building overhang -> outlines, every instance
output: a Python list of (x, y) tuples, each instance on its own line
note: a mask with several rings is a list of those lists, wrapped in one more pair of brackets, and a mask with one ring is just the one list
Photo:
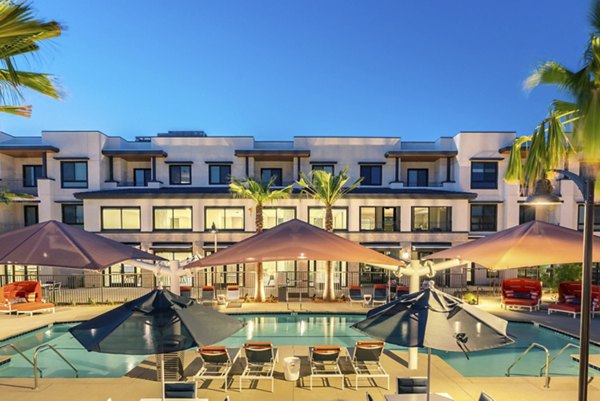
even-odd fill
[(55, 153), (59, 152), (59, 148), (49, 145), (29, 145), (17, 144), (13, 145), (9, 144), (4, 144), (0, 143), (0, 154), (8, 155), (14, 157), (41, 157), (45, 153)]
[(310, 157), (310, 150), (301, 150), (283, 149), (279, 150), (275, 149), (239, 149), (234, 151), (235, 156), (240, 157), (253, 157), (257, 161), (291, 161), (297, 157)]
[(396, 150), (392, 151), (385, 152), (385, 158), (399, 158), (406, 161), (434, 161), (438, 160), (442, 158), (453, 157), (458, 154), (458, 150)]
[(118, 157), (124, 160), (129, 161), (150, 161), (152, 157), (167, 157), (168, 155), (165, 151), (157, 149), (150, 149), (138, 150), (132, 149), (128, 150), (120, 149), (115, 149), (113, 150), (107, 149), (102, 151), (102, 154), (105, 156)]

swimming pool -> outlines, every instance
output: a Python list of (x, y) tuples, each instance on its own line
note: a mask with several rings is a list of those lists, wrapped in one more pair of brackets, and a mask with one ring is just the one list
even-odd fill
[[(220, 344), (232, 347), (240, 347), (245, 341), (270, 341), (279, 346), (290, 345), (308, 346), (318, 344), (334, 344), (351, 348), (356, 341), (368, 338), (349, 328), (353, 324), (365, 317), (361, 315), (281, 314), (255, 315), (235, 315), (246, 323), (246, 327)], [(74, 364), (80, 372), (80, 377), (120, 377), (124, 375), (144, 360), (145, 356), (116, 355), (88, 352), (72, 337), (67, 329), (75, 324), (57, 324), (2, 342), (0, 346), (13, 343), (32, 360), (35, 348), (41, 344), (52, 344)], [(529, 323), (509, 323), (509, 333), (517, 342), (499, 349), (470, 353), (470, 361), (461, 353), (449, 353), (433, 351), (463, 375), (469, 377), (495, 377), (504, 376), (508, 367), (531, 342), (537, 342), (549, 348), (552, 356), (567, 343), (578, 343), (577, 339), (540, 327), (536, 327)], [(32, 377), (32, 366), (14, 351), (5, 348), (0, 351), (0, 355), (12, 355), (10, 363), (0, 366), (0, 377)], [(74, 377), (73, 371), (49, 350), (40, 352), (39, 363), (45, 377)], [(535, 349), (513, 369), (511, 375), (537, 376), (544, 361), (544, 353)], [(570, 355), (579, 352), (573, 348), (564, 353), (552, 363), (550, 371), (553, 376), (574, 376), (578, 374), (578, 364), (571, 359)], [(600, 347), (591, 346), (591, 354), (600, 353)], [(387, 349), (404, 349), (397, 346), (387, 345)], [(598, 371), (591, 369), (590, 375), (600, 375)]]

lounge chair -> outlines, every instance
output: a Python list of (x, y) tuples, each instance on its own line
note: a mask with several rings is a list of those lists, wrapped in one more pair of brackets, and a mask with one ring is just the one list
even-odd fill
[[(581, 313), (581, 282), (563, 282), (559, 284), (559, 291), (558, 289), (559, 296), (556, 303), (548, 305), (548, 314), (555, 312), (560, 312), (570, 314), (575, 318)], [(592, 287), (592, 317), (595, 317), (595, 312), (600, 309), (600, 286), (594, 285)]]
[(385, 284), (375, 284), (373, 287), (373, 296), (372, 303), (373, 305), (380, 304), (385, 304), (388, 302), (387, 297), (387, 285)]
[(272, 343), (266, 342), (246, 342), (242, 349), (245, 356), (245, 365), (242, 373), (240, 377), (239, 388), (241, 393), (244, 379), (251, 380), (271, 380), (271, 392), (274, 392), (274, 376), (273, 378), (274, 369), (277, 358), (277, 350), (273, 348)]
[(363, 296), (362, 289), (360, 286), (354, 285), (350, 285), (349, 288), (349, 297), (348, 297), (351, 303), (358, 303), (362, 304), (363, 302)]
[(337, 377), (341, 378), (341, 388), (344, 389), (344, 376), (339, 366), (339, 360), (341, 352), (341, 348), (338, 346), (314, 346), (309, 348), (309, 359), (311, 371), (310, 380), (310, 388), (312, 391), (313, 385), (313, 377), (319, 377), (324, 378)]
[(239, 302), (241, 297), (240, 292), (240, 287), (237, 285), (229, 285), (227, 286), (226, 295), (226, 301), (229, 302)]
[(397, 394), (427, 394), (427, 377), (411, 377), (407, 378), (397, 377)]
[(353, 367), (356, 375), (356, 380), (355, 389), (358, 390), (358, 382), (359, 378), (378, 378), (382, 377), (387, 379), (387, 384), (386, 389), (389, 389), (389, 374), (385, 371), (380, 362), (380, 360), (384, 347), (384, 341), (357, 341), (353, 350), (351, 361)]
[(208, 303), (213, 304), (215, 301), (215, 290), (214, 286), (204, 286), (202, 287), (202, 291), (201, 300), (202, 304), (206, 304)]
[(228, 375), (233, 363), (227, 348), (223, 346), (202, 346), (198, 351), (198, 353), (203, 362), (202, 368), (194, 375), (194, 381), (203, 380), (224, 380), (224, 388), (227, 392)]
[(159, 401), (163, 400), (168, 401), (183, 399), (193, 400), (198, 401), (208, 401), (208, 399), (203, 398), (201, 399), (197, 398), (196, 383), (194, 382), (165, 382), (163, 390), (163, 398), (143, 398), (139, 401)]
[(513, 278), (509, 279), (503, 279), (501, 287), (502, 291), (501, 302), (501, 306), (508, 310), (509, 309), (530, 309), (528, 311), (539, 310), (541, 302), (542, 289), (542, 285), (541, 281), (525, 278)]
[(14, 312), (17, 314), (28, 314), (32, 316), (34, 313), (49, 312), (55, 313), (55, 304), (45, 302), (42, 297), (42, 292), (40, 283), (36, 281), (22, 281), (20, 282), (14, 282), (0, 287), (0, 313), (5, 313), (10, 314)]

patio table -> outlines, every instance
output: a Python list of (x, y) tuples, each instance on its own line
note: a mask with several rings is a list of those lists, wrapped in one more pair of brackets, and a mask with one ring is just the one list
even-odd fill
[[(386, 401), (427, 401), (427, 394), (391, 394), (384, 396)], [(431, 393), (430, 396), (430, 401), (449, 401), (454, 400), (448, 394), (444, 393)]]

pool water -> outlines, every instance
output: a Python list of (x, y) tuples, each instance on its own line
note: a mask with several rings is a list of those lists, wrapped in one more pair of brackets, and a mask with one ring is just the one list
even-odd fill
[[(365, 317), (361, 315), (270, 314), (268, 315), (235, 315), (246, 323), (245, 328), (219, 344), (237, 348), (247, 341), (271, 341), (277, 346), (292, 345), (304, 346), (333, 344), (351, 348), (357, 340), (369, 339), (349, 327)], [(552, 357), (567, 343), (578, 343), (577, 340), (545, 328), (537, 327), (529, 323), (509, 323), (509, 334), (517, 341), (513, 344), (493, 350), (469, 353), (470, 361), (461, 353), (450, 353), (433, 351), (463, 375), (469, 377), (499, 377), (504, 376), (508, 367), (532, 342), (540, 343), (549, 349)], [(79, 377), (120, 377), (124, 375), (144, 360), (146, 356), (117, 355), (88, 352), (72, 337), (67, 329), (75, 324), (57, 324), (0, 343), (0, 347), (12, 343), (32, 360), (35, 347), (41, 344), (50, 344), (57, 348), (79, 371)], [(73, 371), (57, 356), (50, 350), (40, 351), (38, 361), (44, 377), (74, 377)], [(11, 355), (11, 362), (0, 366), (0, 377), (33, 377), (32, 366), (20, 356), (8, 348), (1, 348), (0, 355)], [(512, 371), (513, 376), (537, 376), (544, 362), (544, 353), (534, 348)], [(577, 348), (570, 348), (553, 362), (550, 371), (553, 376), (576, 376), (578, 372), (578, 365), (569, 355), (578, 353)], [(591, 355), (600, 353), (600, 347), (592, 346), (590, 350)], [(387, 349), (403, 350), (404, 348), (392, 345), (386, 345)], [(590, 375), (600, 375), (598, 371), (591, 369)]]
[[(32, 361), (35, 348), (42, 344), (52, 344), (69, 361), (79, 370), (79, 377), (109, 378), (114, 377), (121, 377), (141, 363), (147, 356), (118, 355), (88, 352), (81, 345), (67, 330), (76, 324), (56, 324), (51, 327), (40, 329), (6, 341), (0, 344), (1, 347), (12, 343)], [(40, 350), (38, 357), (38, 363), (44, 378), (68, 378), (75, 377), (74, 371), (50, 349)], [(0, 366), (0, 377), (33, 377), (33, 370), (32, 365), (16, 352), (8, 347), (2, 347), (0, 351), (0, 355), (10, 355), (11, 359), (9, 363)]]

